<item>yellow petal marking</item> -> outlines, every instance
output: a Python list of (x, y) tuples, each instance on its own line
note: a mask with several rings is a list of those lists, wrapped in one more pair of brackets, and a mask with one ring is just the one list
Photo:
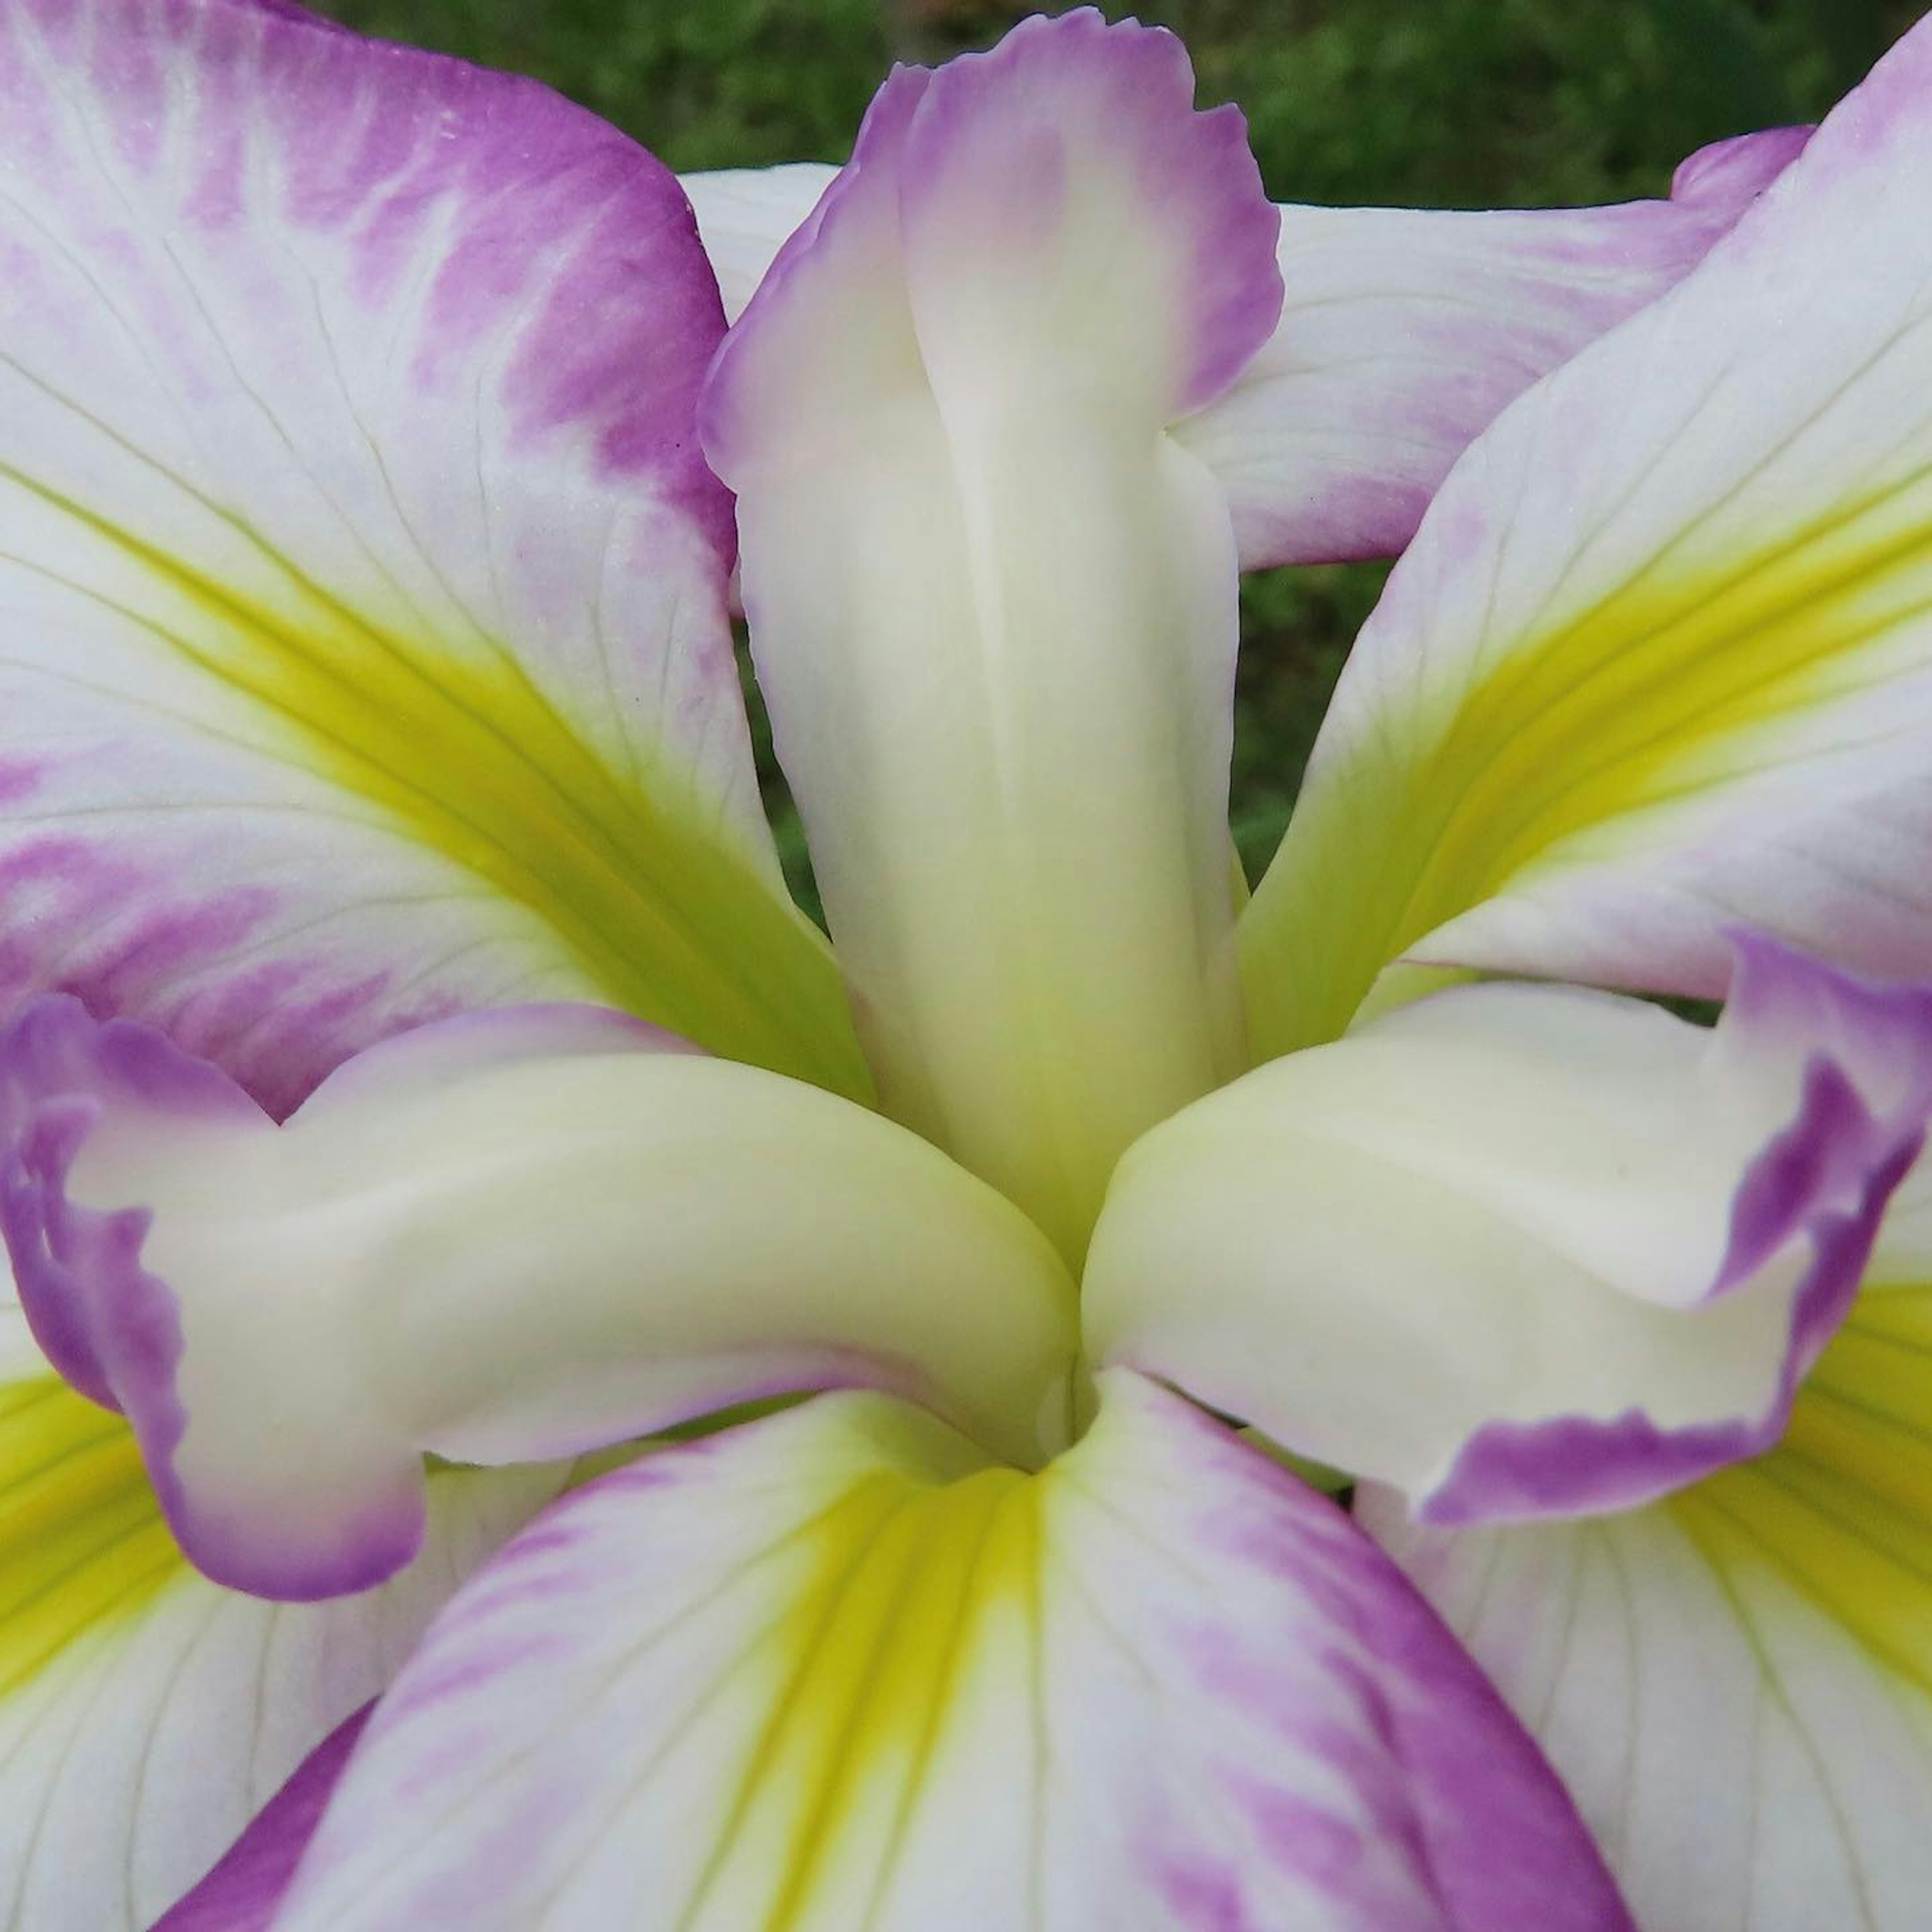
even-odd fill
[(1785, 1442), (1767, 1456), (1726, 1470), (1672, 1498), (1667, 1506), (1720, 1576), (1768, 1569), (1827, 1613), (1893, 1678), (1932, 1697), (1932, 1284), (1866, 1286), (1850, 1321), (1816, 1366), (1801, 1393)]
[[(231, 548), (238, 538), (260, 561), (262, 585), (246, 592), (216, 581), (161, 548), (19, 471), (0, 464), (0, 476), (64, 515), (100, 561), (63, 585), (146, 633), (157, 646), (248, 701), (288, 762), (373, 805), (400, 832), (445, 856), (545, 921), (610, 1001), (710, 1048), (863, 1099), (869, 1087), (837, 968), (816, 931), (772, 886), (669, 757), (638, 774), (620, 772), (556, 711), (508, 650), (489, 638), (448, 639), (428, 634), (422, 616), (402, 605), (380, 619), (337, 599), (238, 520), (206, 508)], [(138, 608), (97, 586), (128, 581), (130, 565), (142, 590)], [(44, 576), (52, 573), (36, 557), (4, 560)]]
[(1396, 703), (1333, 770), (1317, 754), (1308, 813), (1293, 824), (1242, 925), (1241, 941), (1252, 1047), (1261, 1059), (1339, 1036), (1384, 965), (1438, 926), (1563, 856), (1582, 834), (1641, 811), (1674, 802), (1774, 764), (1790, 750), (1779, 722), (1888, 675), (1886, 646), (1901, 626), (1932, 610), (1932, 478), (1917, 473), (1743, 559), (1714, 569), (1687, 566), (1670, 550), (1576, 618), (1490, 653), (1491, 668), (1450, 692), (1422, 676), (1406, 708)]
[[(808, 1530), (806, 1580), (769, 1640), (776, 1690), (768, 1723), (746, 1756), (745, 1779), (681, 1924), (700, 1924), (728, 1866), (743, 1932), (856, 1932), (884, 1889), (946, 1731), (986, 1694), (988, 1658), (997, 1656), (1002, 1679), (1024, 1678), (1036, 1657), (1042, 1498), (1052, 1476), (970, 1465), (960, 1439), (916, 1414), (893, 1415), (882, 1405), (868, 1426), (895, 1466), (862, 1475)], [(760, 1870), (755, 1902), (741, 1889), (748, 1866)], [(1024, 1779), (1031, 1767), (1020, 1761), (1010, 1774)]]
[(136, 1618), (185, 1566), (154, 1500), (131, 1431), (121, 1417), (96, 1406), (50, 1376), (0, 1387), (0, 1696), (14, 1691), (80, 1638)]

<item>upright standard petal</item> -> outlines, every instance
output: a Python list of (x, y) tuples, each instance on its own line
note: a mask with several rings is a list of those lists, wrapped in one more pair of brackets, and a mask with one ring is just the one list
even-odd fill
[(1156, 1130), (1125, 1157), (1094, 1238), (1083, 1297), (1091, 1354), (1163, 1376), (1299, 1453), (1398, 1486), (1426, 1517), (1445, 1522), (1626, 1508), (1766, 1448), (1784, 1431), (1795, 1388), (1845, 1315), (1888, 1196), (1918, 1150), (1932, 1100), (1932, 990), (1865, 988), (1756, 942), (1744, 946), (1731, 1000), (1714, 1034), (1638, 1001), (1571, 989), (1496, 985), (1449, 990), (1254, 1072)]
[(1813, 1932), (1822, 1926), (1918, 1932), (1932, 1890), (1932, 1166), (1922, 1163), (1896, 1197), (1856, 1306), (1799, 1392), (1786, 1435), (1773, 1451), (1646, 1510), (1594, 1521), (1451, 1532), (1417, 1528), (1392, 1493), (1366, 1495), (1364, 1515), (1468, 1642), (1562, 1770), (1644, 1925), (1654, 1932)]
[(712, 279), (674, 178), (613, 130), (540, 87), (360, 38), (248, 0), (0, 0), (0, 1001), (56, 986), (162, 1024), (285, 1112), (332, 1065), (371, 1039), (459, 1008), (544, 998), (619, 1004), (723, 1052), (856, 1091), (865, 1080), (836, 972), (817, 937), (784, 900), (759, 808), (723, 604), (732, 541), (728, 502), (696, 446), (694, 397), (723, 325)]
[(422, 1928), (424, 1932), (525, 1932), (533, 1924), (691, 1932), (1198, 1932), (1210, 1927), (1320, 1928), (1330, 1932), (1623, 1932), (1629, 1923), (1558, 1786), (1440, 1628), (1338, 1510), (1165, 1390), (1114, 1375), (1094, 1431), (1038, 1478), (992, 1467), (932, 1420), (876, 1396), (836, 1396), (608, 1477), (549, 1516), (454, 1604), (372, 1718), (274, 1922), (278, 1932)]
[(1072, 1346), (1072, 1286), (1046, 1240), (1012, 1205), (905, 1130), (803, 1082), (700, 1055), (616, 1014), (573, 1008), (501, 1012), (424, 1028), (350, 1061), (279, 1129), (224, 1074), (128, 1022), (96, 1025), (70, 1000), (33, 1006), (0, 1041), (0, 1212), (27, 1312), (54, 1364), (83, 1393), (126, 1413), (176, 1537), (208, 1575), (262, 1595), (302, 1599), (368, 1588), (410, 1558), (422, 1538), (424, 1453), (480, 1463), (539, 1461), (608, 1444), (742, 1401), (799, 1388), (868, 1383), (928, 1400), (1009, 1457), (1036, 1461), (1064, 1440)]
[(1244, 919), (1244, 965), (1256, 1048), (1272, 1054), (1339, 1032), (1383, 965), (1397, 956), (1694, 994), (1720, 993), (1727, 972), (1726, 928), (1745, 922), (1844, 964), (1906, 975), (1932, 957), (1932, 905), (1924, 862), (1932, 813), (1932, 232), (1921, 217), (1932, 187), (1932, 23), (1910, 32), (1680, 286), (1568, 364), (1504, 413), (1450, 477), (1354, 652), (1313, 758), (1300, 812)]
[[(1692, 154), (1676, 172), (1669, 199), (1574, 209), (1472, 212), (1282, 205), (1278, 256), (1286, 300), (1272, 336), (1225, 395), (1174, 425), (1174, 436), (1208, 466), (1229, 497), (1243, 568), (1396, 554), (1406, 544), (1456, 457), (1496, 415), (1535, 380), (1676, 284), (1804, 146), (1809, 129), (1784, 127), (1720, 142)], [(682, 176), (730, 319), (736, 321), (787, 238), (803, 223), (837, 171), (823, 164), (800, 164)]]
[(193, 1570), (171, 1538), (127, 1424), (67, 1389), (42, 1367), (38, 1376), (0, 1387), (0, 1921), (16, 1932), (142, 1932), (203, 1874), (314, 1745), (382, 1689), (437, 1608), (466, 1574), (560, 1490), (566, 1468), (439, 1472), (430, 1483), (423, 1548), (414, 1563), (378, 1591), (325, 1605), (280, 1605), (218, 1588)]
[(706, 448), (739, 496), (744, 598), (779, 754), (797, 797), (884, 1102), (1027, 1206), (1072, 1252), (1084, 1238), (1114, 1157), (1142, 1128), (1213, 1084), (1239, 1058), (1226, 808), (1236, 619), (1234, 555), (1225, 503), (1211, 476), (1167, 434), (1168, 424), (1222, 390), (1267, 336), (1280, 306), (1276, 225), (1233, 110), (1196, 115), (1186, 55), (1169, 34), (1082, 13), (1025, 22), (991, 54), (895, 74), (873, 106), (850, 164), (783, 254), (724, 348), (706, 398)]

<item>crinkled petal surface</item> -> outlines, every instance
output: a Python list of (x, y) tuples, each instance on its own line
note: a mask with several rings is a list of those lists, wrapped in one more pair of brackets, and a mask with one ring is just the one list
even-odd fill
[(210, 1866), (316, 1744), (381, 1689), (458, 1581), (562, 1487), (564, 1468), (440, 1472), (431, 1480), (422, 1550), (409, 1567), (378, 1591), (326, 1604), (277, 1604), (217, 1587), (191, 1569), (170, 1537), (128, 1424), (64, 1387), (42, 1364), (38, 1373), (0, 1386), (0, 1921), (16, 1932), (142, 1932)]
[(803, 1388), (864, 1383), (928, 1400), (1006, 1455), (1036, 1460), (1064, 1441), (1073, 1328), (1072, 1285), (1047, 1241), (1016, 1208), (922, 1140), (856, 1104), (764, 1070), (705, 1057), (623, 1016), (587, 1007), (504, 1010), (426, 1027), (350, 1061), (280, 1127), (218, 1070), (129, 1022), (94, 1024), (70, 1000), (32, 1006), (0, 1042), (0, 1209), (27, 1314), (56, 1365), (82, 1391), (125, 1412), (181, 1544), (211, 1576), (266, 1595), (305, 1599), (367, 1588), (409, 1560), (422, 1534), (424, 1453), (484, 1464), (544, 1460), (613, 1443), (735, 1403)]
[(1449, 990), (1254, 1072), (1153, 1131), (1124, 1158), (1096, 1234), (1083, 1289), (1088, 1345), (1095, 1360), (1126, 1363), (1256, 1424), (1290, 1450), (1400, 1486), (1426, 1516), (1446, 1522), (1628, 1507), (1768, 1446), (1783, 1430), (1795, 1384), (1833, 1333), (1854, 1295), (1884, 1204), (1919, 1149), (1932, 1094), (1932, 991), (1858, 985), (1761, 942), (1743, 942), (1731, 1000), (1714, 1034), (1634, 1000), (1574, 989), (1501, 984)]
[(1230, 497), (1243, 568), (1394, 555), (1405, 547), (1456, 458), (1502, 409), (1537, 379), (1678, 281), (1802, 147), (1809, 130), (1780, 128), (1716, 144), (1693, 155), (1677, 170), (1670, 200), (1550, 211), (1455, 211), (1282, 206), (1279, 258), (1286, 300), (1274, 334), (1226, 394), (1176, 428), (1178, 438), (1208, 465)]
[(1120, 1147), (1238, 1062), (1226, 804), (1238, 580), (1226, 506), (1211, 476), (1166, 434), (1168, 424), (1223, 389), (1271, 329), (1281, 301), (1272, 210), (1234, 110), (1196, 114), (1186, 56), (1172, 35), (1082, 12), (1023, 22), (992, 53), (894, 75), (875, 102), (848, 165), (767, 277), (722, 352), (705, 401), (706, 449), (739, 497), (743, 592), (758, 668), (884, 1103), (1011, 1194), (1076, 1252)]
[(1799, 1393), (1787, 1433), (1774, 1450), (1646, 1510), (1598, 1520), (1448, 1532), (1417, 1528), (1392, 1493), (1365, 1496), (1362, 1514), (1456, 1629), (1546, 1748), (1573, 1791), (1648, 1932), (1918, 1931), (1932, 1889), (1932, 1170), (1922, 1165), (1897, 1196), (1858, 1304)]
[(1354, 651), (1311, 762), (1299, 812), (1246, 916), (1242, 942), (1252, 1042), (1265, 1055), (1339, 1033), (1382, 966), (1397, 956), (1699, 995), (1722, 992), (1729, 926), (1748, 923), (1842, 964), (1910, 975), (1932, 956), (1932, 901), (1924, 862), (1932, 808), (1932, 235), (1921, 217), (1932, 186), (1932, 25), (1910, 32), (1682, 284), (1532, 389), (1474, 444), (1442, 490)]
[(856, 1090), (865, 1082), (835, 969), (782, 895), (758, 804), (723, 603), (731, 547), (729, 503), (696, 446), (694, 396), (724, 325), (712, 278), (674, 178), (615, 131), (539, 86), (358, 37), (253, 0), (8, 0), (0, 10), (0, 999), (56, 987), (161, 1024), (285, 1112), (334, 1064), (371, 1039), (454, 1010), (542, 998), (620, 1004), (720, 1051)]
[[(1282, 206), (1278, 257), (1286, 299), (1274, 332), (1226, 394), (1175, 425), (1174, 435), (1210, 468), (1229, 497), (1243, 568), (1397, 554), (1408, 542), (1456, 456), (1528, 384), (1675, 284), (1801, 148), (1810, 130), (1787, 127), (1738, 137), (1700, 150), (1678, 168), (1668, 200), (1553, 211), (1450, 211)], [(817, 163), (683, 176), (731, 320), (740, 314), (784, 242), (802, 224), (838, 170)]]
[(1176, 1396), (1130, 1376), (1112, 1376), (1094, 1430), (1036, 1478), (992, 1466), (929, 1418), (877, 1396), (839, 1396), (618, 1472), (550, 1514), (454, 1604), (370, 1720), (278, 1916), (276, 1932), (412, 1927), (426, 1932), (572, 1932), (619, 1924), (647, 1932), (1611, 1932), (1628, 1924), (1562, 1791), (1459, 1652), (1346, 1516)]

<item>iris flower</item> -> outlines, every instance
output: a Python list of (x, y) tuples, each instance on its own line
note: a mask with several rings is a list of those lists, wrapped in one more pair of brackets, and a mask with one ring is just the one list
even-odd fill
[[(992, 53), (889, 79), (844, 168), (692, 183), (538, 88), (350, 36), (276, 0), (5, 0), (0, 5), (0, 1212), (19, 1293), (0, 1334), (0, 1898), (26, 1932), (695, 1928), (1586, 1932), (1910, 1924), (1932, 1883), (1924, 1356), (1932, 1348), (1932, 1185), (1916, 1167), (1932, 1104), (1932, 33), (1913, 33), (1813, 136), (1777, 130), (1693, 158), (1671, 202), (1532, 217), (1274, 208), (1231, 109), (1198, 114), (1178, 43), (1088, 13), (1023, 24)], [(1414, 537), (1344, 675), (1283, 848), (1247, 902), (1226, 823), (1239, 567), (1396, 548)], [(758, 800), (726, 610), (734, 560), (758, 671), (822, 885), (832, 944), (788, 900)], [(1368, 1528), (1300, 1479), (1300, 1457), (1350, 1472)], [(1722, 1000), (1709, 1028), (1637, 994)]]

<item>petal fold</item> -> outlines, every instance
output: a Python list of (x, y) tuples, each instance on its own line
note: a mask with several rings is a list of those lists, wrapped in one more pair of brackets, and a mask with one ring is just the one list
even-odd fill
[(0, 112), (7, 130), (0, 218), (0, 1005), (52, 988), (163, 1026), (284, 1113), (348, 1053), (410, 1024), (469, 1007), (565, 998), (623, 1005), (724, 1052), (859, 1092), (866, 1083), (837, 974), (816, 934), (784, 900), (759, 804), (724, 603), (733, 543), (728, 500), (697, 448), (694, 401), (724, 325), (711, 276), (674, 177), (614, 130), (538, 86), (345, 33), (295, 9), (231, 0), (17, 0), (0, 10)]
[(1072, 1341), (1072, 1286), (1045, 1238), (1012, 1206), (904, 1129), (806, 1084), (698, 1054), (622, 1016), (586, 1008), (512, 1010), (427, 1027), (350, 1062), (279, 1128), (218, 1070), (128, 1022), (96, 1025), (70, 1001), (34, 1006), (0, 1040), (0, 1204), (26, 1312), (51, 1358), (78, 1389), (126, 1412), (179, 1542), (208, 1576), (268, 1596), (303, 1599), (368, 1588), (411, 1557), (422, 1538), (424, 1452), (473, 1463), (541, 1461), (608, 1444), (753, 1397), (856, 1382), (927, 1399), (1009, 1456), (1036, 1460), (1063, 1440)]
[(1196, 114), (1187, 59), (1172, 35), (1081, 12), (1023, 22), (992, 53), (894, 75), (872, 106), (850, 163), (782, 253), (721, 352), (705, 401), (706, 449), (737, 495), (752, 646), (884, 1102), (1016, 1198), (1076, 1252), (1120, 1148), (1238, 1063), (1226, 806), (1236, 622), (1234, 550), (1220, 490), (1167, 426), (1226, 388), (1271, 329), (1280, 300), (1274, 214), (1233, 110)]
[(1932, 991), (1856, 983), (1760, 941), (1742, 941), (1732, 1001), (1714, 1034), (1637, 1001), (1572, 989), (1495, 984), (1448, 990), (1256, 1072), (1154, 1130), (1124, 1158), (1094, 1240), (1082, 1300), (1090, 1353), (1169, 1379), (1298, 1453), (1399, 1486), (1426, 1519), (1465, 1521), (1628, 1508), (1769, 1446), (1784, 1431), (1794, 1390), (1850, 1305), (1886, 1200), (1918, 1151), (1932, 1101)]
[(932, 1420), (877, 1396), (838, 1396), (613, 1474), (550, 1514), (454, 1605), (370, 1721), (274, 1923), (278, 1932), (417, 1926), (521, 1932), (536, 1921), (707, 1932), (1197, 1932), (1204, 1926), (1321, 1926), (1328, 1932), (1623, 1932), (1628, 1922), (1560, 1790), (1472, 1669), (1343, 1515), (1171, 1394), (1116, 1374), (1091, 1433), (1037, 1478), (994, 1468)]
[(1856, 1306), (1799, 1392), (1786, 1436), (1774, 1450), (1642, 1510), (1590, 1522), (1446, 1532), (1416, 1527), (1391, 1492), (1365, 1494), (1362, 1514), (1463, 1637), (1562, 1770), (1644, 1925), (1662, 1932), (1809, 1932), (1822, 1925), (1916, 1932), (1932, 1880), (1932, 1168), (1922, 1162), (1899, 1192)]
[(1932, 940), (1924, 856), (1932, 820), (1932, 245), (1919, 213), (1932, 189), (1932, 27), (1921, 24), (1837, 108), (1798, 156), (1678, 286), (1557, 370), (1498, 418), (1446, 482), (1353, 653), (1310, 764), (1299, 812), (1244, 920), (1244, 968), (1256, 1051), (1269, 1055), (1339, 1033), (1383, 966), (1396, 957), (1714, 998), (1728, 974), (1726, 930), (1745, 923), (1844, 965), (1904, 976), (1922, 970)]

